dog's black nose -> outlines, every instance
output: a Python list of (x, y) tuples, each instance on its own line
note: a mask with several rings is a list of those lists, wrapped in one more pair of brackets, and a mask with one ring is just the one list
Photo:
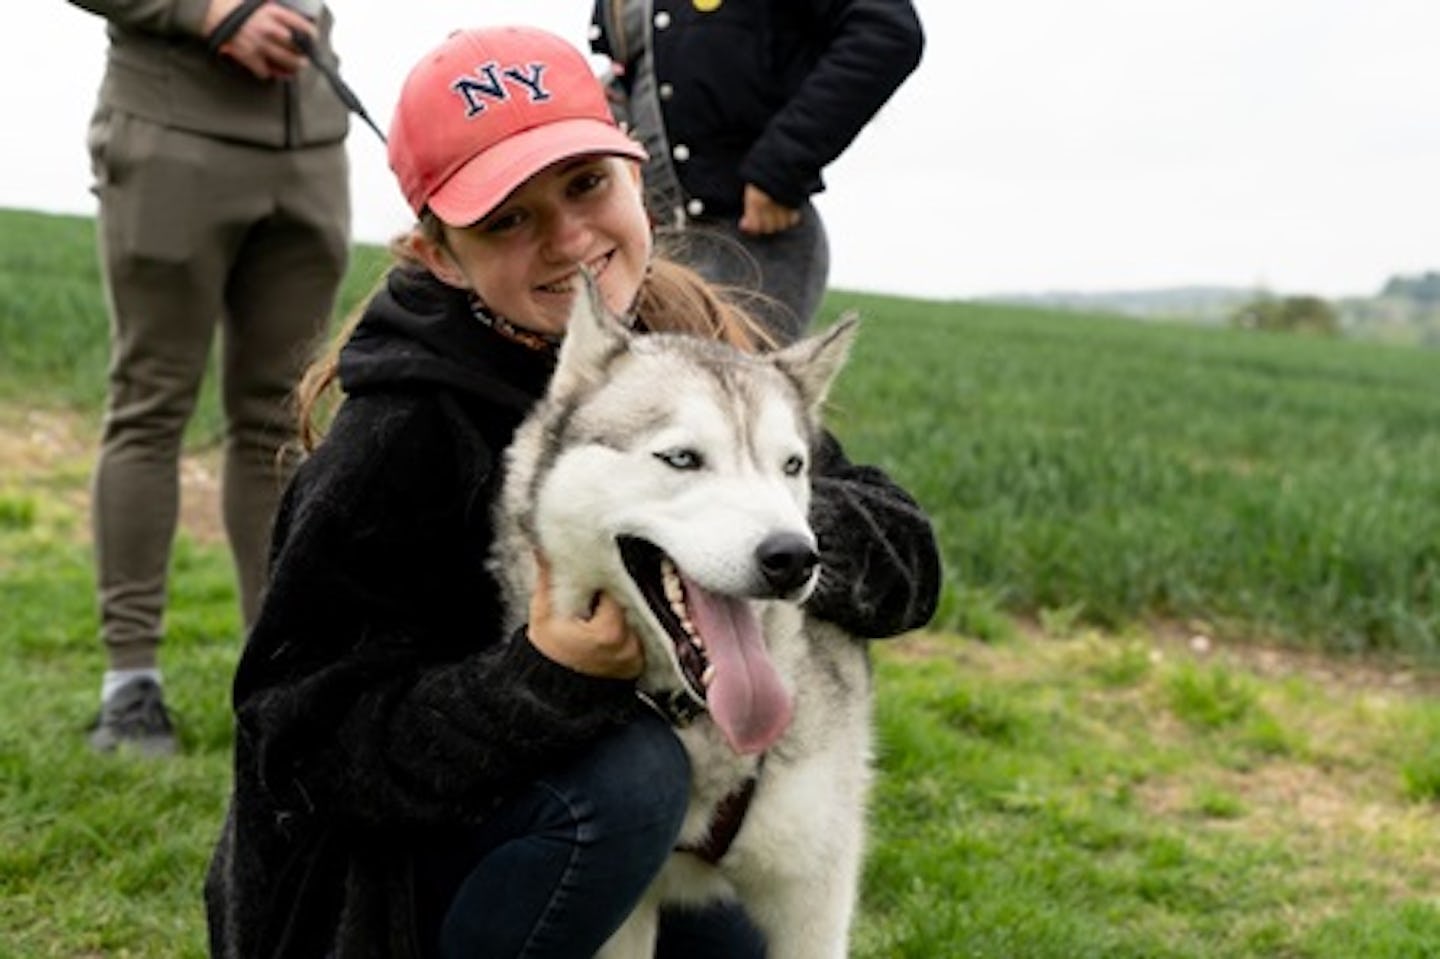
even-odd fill
[(810, 577), (819, 561), (819, 557), (809, 539), (794, 533), (776, 533), (765, 538), (757, 549), (757, 559), (768, 586), (778, 595), (789, 593), (803, 586)]

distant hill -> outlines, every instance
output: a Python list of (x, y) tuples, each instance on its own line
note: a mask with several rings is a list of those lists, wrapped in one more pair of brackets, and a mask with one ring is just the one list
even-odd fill
[[(1232, 314), (1241, 306), (1261, 296), (1287, 296), (1255, 287), (1198, 286), (1093, 292), (1057, 291), (989, 295), (978, 299), (984, 302), (1028, 306), (1080, 312), (1116, 314), (1142, 319), (1186, 322), (1202, 325), (1222, 325), (1228, 323)], [(1392, 276), (1375, 296), (1332, 299), (1347, 337), (1440, 347), (1440, 273), (1430, 272), (1418, 276)]]
[(1000, 294), (981, 298), (987, 302), (1123, 315), (1145, 319), (1182, 320), (1205, 324), (1223, 324), (1233, 310), (1258, 295), (1258, 290), (1220, 286), (1185, 286), (1170, 288), (1092, 292), (1068, 291), (1050, 291), (1034, 293)]

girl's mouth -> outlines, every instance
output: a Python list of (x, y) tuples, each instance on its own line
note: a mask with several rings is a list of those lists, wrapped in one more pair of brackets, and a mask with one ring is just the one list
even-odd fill
[[(541, 292), (551, 294), (562, 294), (567, 295), (575, 292), (578, 287), (578, 272), (572, 272), (564, 277), (552, 282), (539, 285), (535, 288)], [(597, 280), (602, 275), (615, 255), (616, 251), (612, 250), (589, 262), (584, 265)]]

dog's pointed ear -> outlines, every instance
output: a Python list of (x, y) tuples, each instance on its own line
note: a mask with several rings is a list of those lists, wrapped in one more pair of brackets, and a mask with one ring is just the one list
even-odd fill
[(597, 282), (589, 270), (581, 269), (582, 287), (576, 296), (559, 353), (556, 370), (552, 378), (550, 390), (552, 394), (586, 391), (601, 383), (614, 359), (628, 349), (632, 334), (610, 314), (601, 296)]
[(826, 330), (790, 345), (772, 354), (773, 362), (791, 377), (797, 385), (810, 415), (817, 418), (835, 378), (845, 363), (859, 330), (859, 317), (853, 312), (847, 312), (839, 321)]

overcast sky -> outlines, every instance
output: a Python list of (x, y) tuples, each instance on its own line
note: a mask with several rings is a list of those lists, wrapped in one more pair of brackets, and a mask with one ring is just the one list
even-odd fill
[[(831, 232), (832, 286), (942, 298), (1022, 291), (1131, 289), (1194, 284), (1223, 284), (1332, 295), (1372, 293), (1392, 274), (1440, 268), (1440, 0), (1006, 0), (988, 3), (918, 0), (929, 41), (921, 68), (827, 175), (830, 189), (817, 200)], [(5, 143), (0, 159), (0, 206), (92, 214), (84, 134), (103, 66), (104, 22), (60, 0), (23, 0), (0, 37)], [(367, 0), (333, 0), (343, 73), (384, 127), (410, 63), (455, 27), (518, 21), (549, 27), (584, 48), (589, 0), (426, 0), (397, 4)], [(350, 136), (356, 239), (380, 242), (409, 223), (377, 139), (358, 123)]]

